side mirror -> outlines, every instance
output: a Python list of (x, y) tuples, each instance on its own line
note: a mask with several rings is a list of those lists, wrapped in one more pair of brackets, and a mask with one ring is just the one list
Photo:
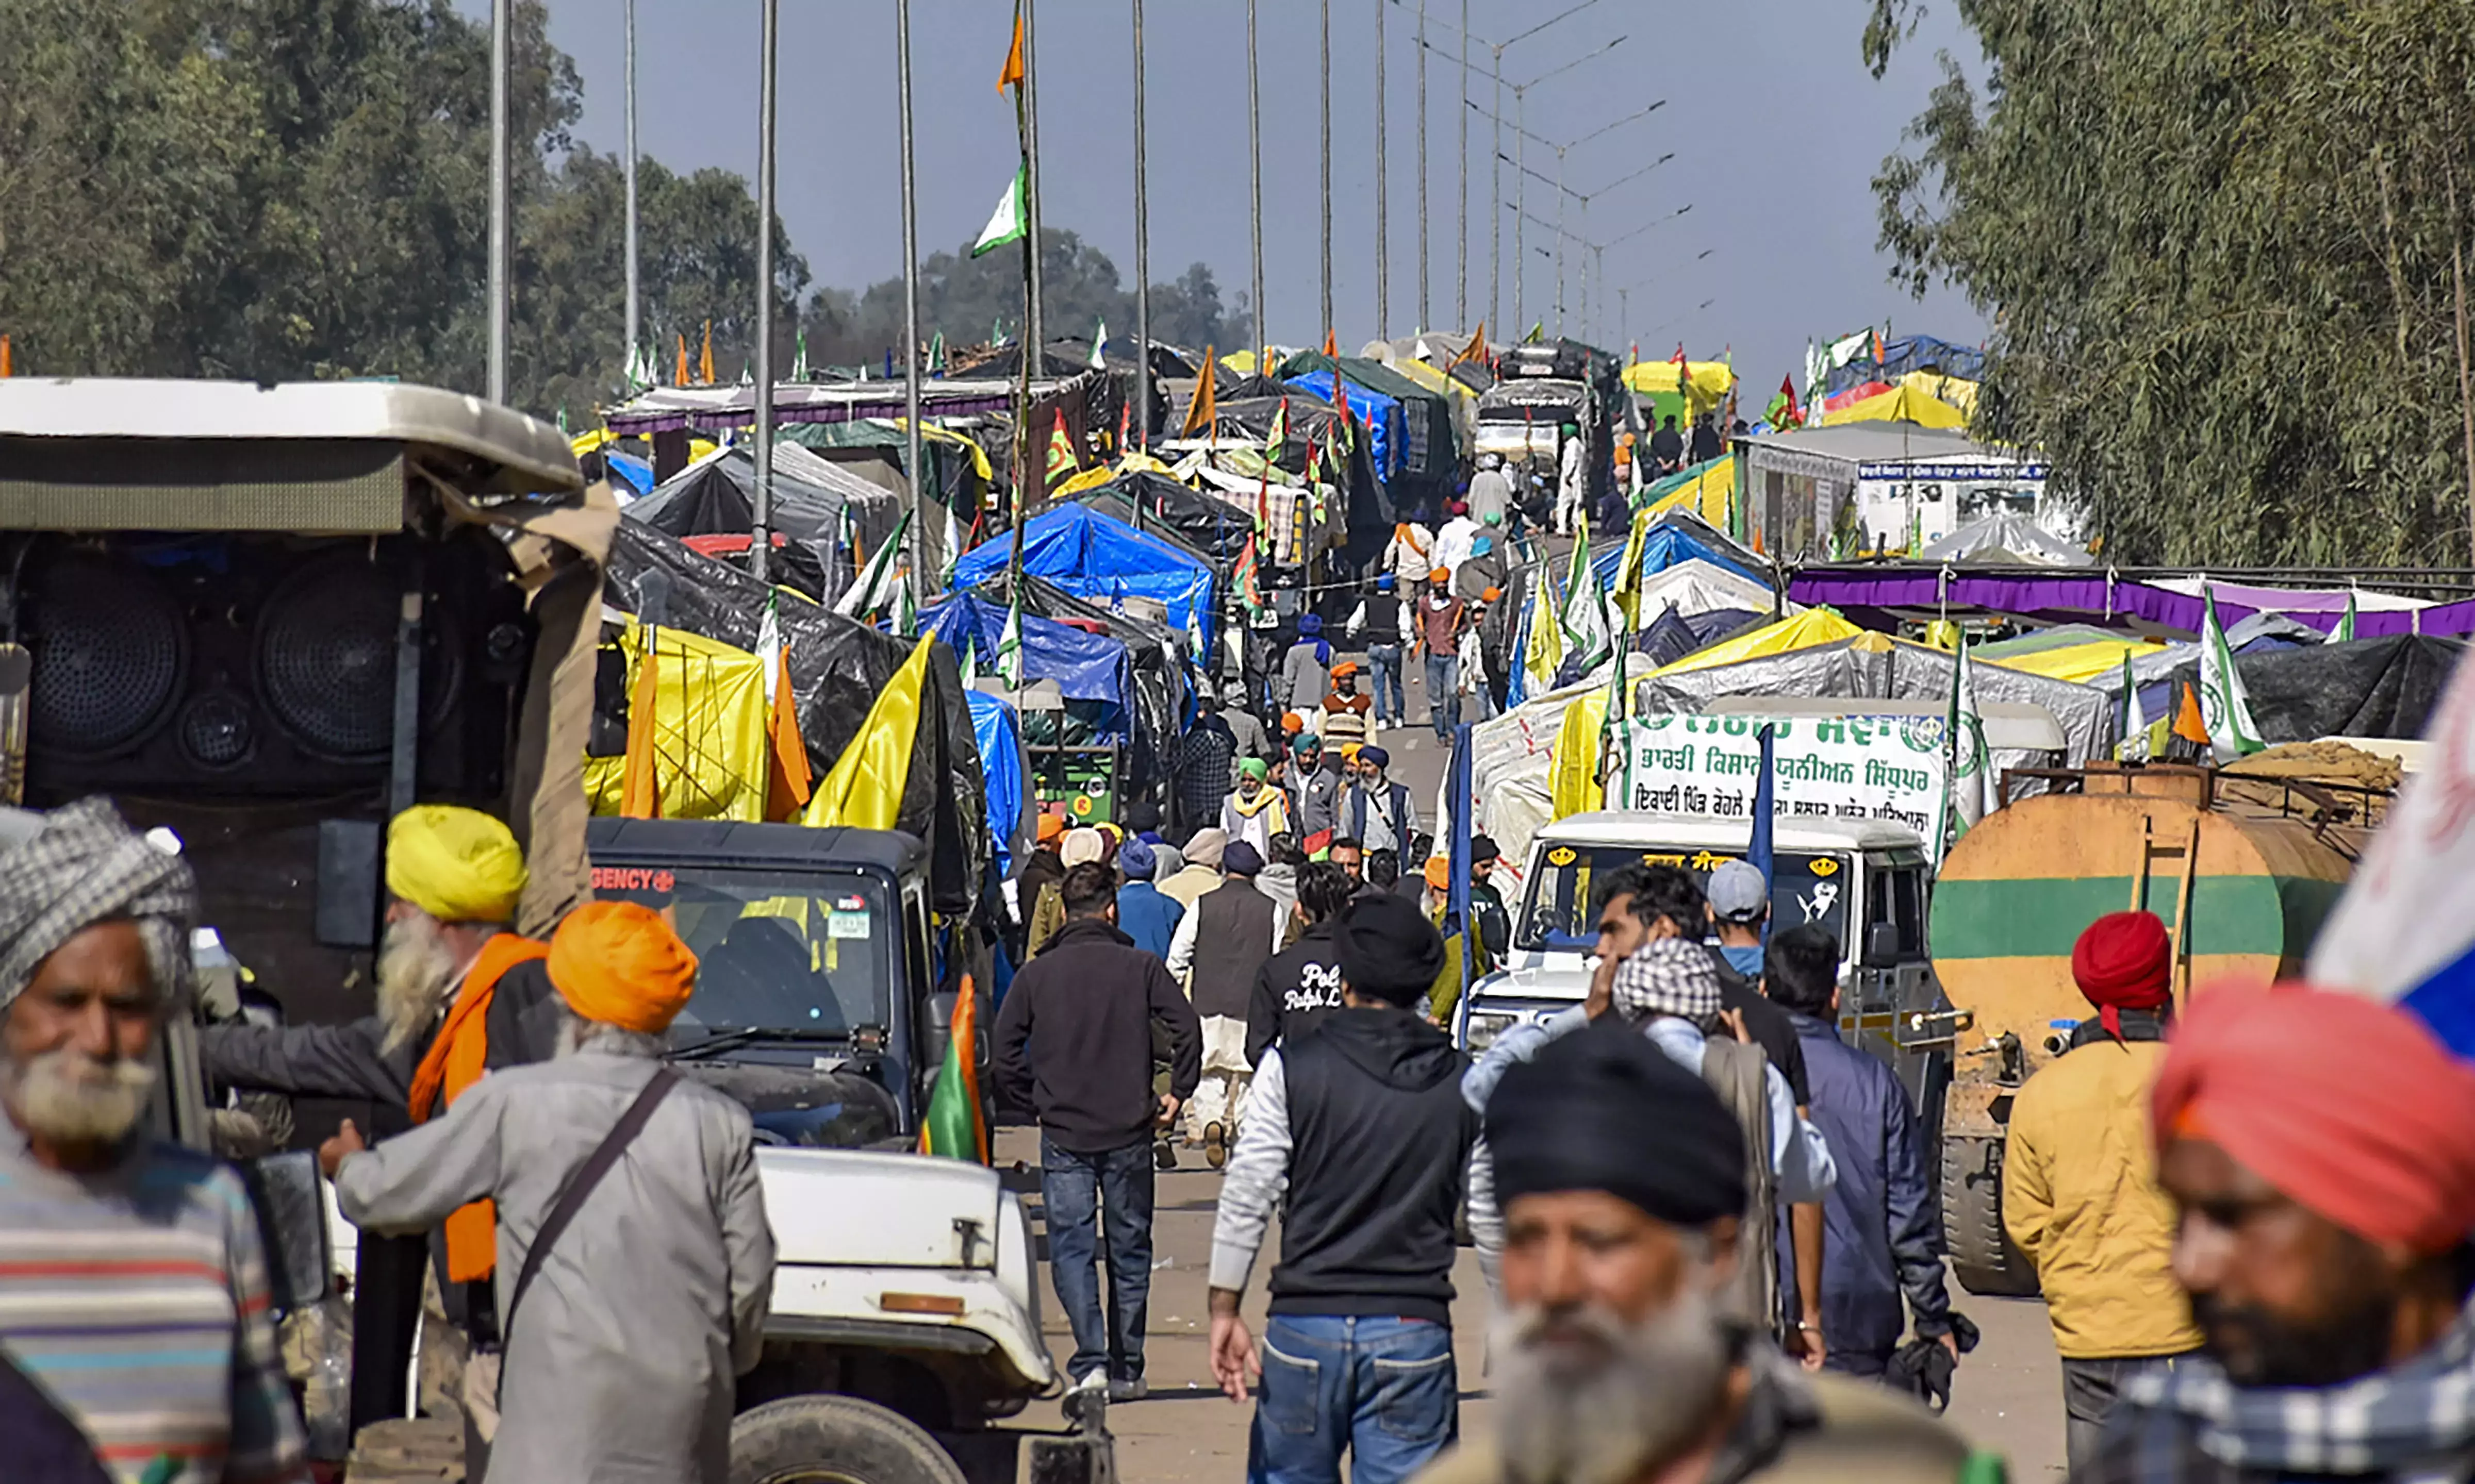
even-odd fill
[(331, 1257), (323, 1194), (324, 1181), (315, 1151), (303, 1150), (266, 1156), (247, 1162), (240, 1168), (257, 1218), (266, 1253), (271, 1306), (280, 1312), (294, 1312), (315, 1304), (327, 1297), (331, 1280)]
[(1888, 922), (1877, 922), (1869, 925), (1866, 931), (1862, 965), (1869, 968), (1893, 967), (1899, 960), (1899, 939), (1897, 924)]

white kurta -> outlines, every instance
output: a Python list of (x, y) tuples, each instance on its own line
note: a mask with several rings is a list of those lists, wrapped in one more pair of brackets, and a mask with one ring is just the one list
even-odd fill
[[(515, 1321), (503, 1365), (501, 1425), (492, 1447), (490, 1478), (538, 1484), (726, 1484), (735, 1376), (759, 1359), (775, 1256), (752, 1152), (750, 1114), (735, 1101), (691, 1081), (674, 1088), (550, 1250)], [(344, 1215), (380, 1231), (424, 1231), (464, 1203), (488, 1196), (497, 1202), (496, 1291), (503, 1313), (534, 1235), (567, 1182), (654, 1073), (653, 1061), (591, 1051), (488, 1075), (460, 1096), (445, 1115), (344, 1161), (334, 1182)]]

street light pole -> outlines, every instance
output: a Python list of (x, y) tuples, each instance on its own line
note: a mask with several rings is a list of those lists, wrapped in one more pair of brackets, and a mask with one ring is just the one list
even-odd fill
[(1427, 143), (1428, 116), (1426, 21), (1427, 0), (1419, 0), (1416, 88), (1418, 120), (1417, 129), (1418, 309), (1418, 332), (1423, 333), (1433, 328), (1430, 283), (1430, 255), (1428, 217), (1429, 165)]
[(489, 178), (488, 293), (486, 391), (489, 401), (504, 404), (508, 393), (510, 258), (510, 121), (509, 116), (510, 12), (514, 0), (493, 0), (491, 17), (491, 149)]
[[(901, 210), (904, 264), (905, 471), (908, 487), (907, 552), (910, 608), (916, 614), (921, 606), (924, 564), (919, 559), (926, 541), (920, 511), (924, 470), (920, 399), (919, 255), (917, 234), (914, 124), (910, 32), (911, 0), (896, 0)], [(767, 93), (772, 96), (772, 65), (769, 60)], [(946, 498), (941, 488), (936, 495), (941, 506)], [(958, 553), (947, 551), (943, 558), (950, 563)]]
[(636, 0), (626, 0), (625, 15), (625, 328), (626, 350), (625, 364), (631, 393), (640, 335), (640, 271), (637, 109), (638, 91)]
[(1388, 223), (1386, 144), (1388, 132), (1388, 114), (1386, 101), (1386, 43), (1385, 10), (1389, 0), (1373, 0), (1376, 15), (1375, 98), (1377, 117), (1375, 160), (1376, 178), (1376, 286), (1377, 338), (1388, 342), (1390, 338), (1388, 311)]
[(1262, 204), (1257, 0), (1247, 0), (1247, 71), (1249, 89), (1250, 216), (1252, 249), (1256, 374), (1269, 375), (1262, 362), (1269, 346), (1264, 304), (1265, 282), (1262, 212)]
[(761, 11), (760, 61), (760, 143), (758, 172), (757, 300), (753, 354), (753, 503), (749, 572), (761, 583), (768, 579), (772, 504), (772, 426), (773, 415), (772, 323), (774, 260), (771, 230), (775, 208), (776, 67), (779, 0), (763, 0)]
[[(1146, 70), (1143, 21), (1143, 0), (1131, 0), (1134, 57), (1134, 97), (1135, 183), (1138, 370), (1136, 378), (1139, 414), (1135, 422), (1138, 445), (1148, 450), (1149, 445), (1152, 384), (1148, 255), (1147, 163), (1146, 143), (1147, 114), (1145, 92)], [(1139, 502), (1136, 507), (1139, 519)]]

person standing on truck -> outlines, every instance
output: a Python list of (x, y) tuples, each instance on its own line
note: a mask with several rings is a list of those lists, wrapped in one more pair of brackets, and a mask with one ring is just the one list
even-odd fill
[(750, 1112), (731, 1097), (675, 1074), (664, 1061), (667, 1029), (693, 993), (698, 961), (658, 912), (634, 902), (597, 901), (571, 911), (551, 939), (547, 969), (558, 994), (555, 1058), (483, 1078), (443, 1117), (370, 1150), (350, 1121), (319, 1152), (346, 1219), (377, 1229), (420, 1230), (468, 1203), (492, 1202), (497, 1212), (498, 1293), (506, 1347), (500, 1364), (476, 1363), (466, 1374), (466, 1424), (489, 1447), (485, 1478), (716, 1484), (728, 1480), (736, 1380), (759, 1360), (776, 1257), (754, 1158)]
[(1358, 893), (1358, 883), (1340, 866), (1327, 863), (1311, 863), (1300, 870), (1294, 913), (1301, 930), (1294, 943), (1269, 958), (1259, 970), (1250, 997), (1246, 1033), (1246, 1059), (1259, 1073), (1265, 1050), (1312, 1028), (1342, 1003), (1336, 935), (1338, 916)]
[[(1828, 1341), (1825, 1368), (1865, 1377), (1883, 1377), (1912, 1314), (1917, 1336), (1943, 1344), (1954, 1363), (1960, 1354), (1944, 1274), (1941, 1228), (1921, 1133), (1905, 1089), (1887, 1063), (1840, 1040), (1837, 1026), (1839, 945), (1826, 931), (1810, 926), (1783, 930), (1769, 943), (1761, 984), (1768, 1000), (1786, 1012), (1801, 1044), (1812, 1088), (1810, 1117), (1831, 1148), (1837, 1178), (1823, 1202), (1826, 1229), (1819, 1305)], [(1718, 905), (1719, 883), (1713, 878), (1713, 907)]]
[(1167, 961), (1168, 972), (1188, 984), (1204, 1040), (1203, 1080), (1186, 1113), (1188, 1141), (1203, 1146), (1209, 1163), (1219, 1168), (1243, 1109), (1252, 1063), (1245, 1055), (1246, 1022), (1256, 972), (1283, 945), (1287, 916), (1256, 884), (1265, 863), (1251, 844), (1233, 839), (1221, 853), (1222, 885), (1199, 898), (1181, 923)]
[(1664, 418), (1658, 430), (1653, 434), (1650, 446), (1654, 476), (1661, 477), (1675, 473), (1680, 468), (1685, 452), (1685, 441), (1679, 429), (1677, 416), (1669, 415)]
[(1719, 459), (1725, 451), (1725, 444), (1712, 413), (1704, 412), (1696, 418), (1690, 444), (1691, 463), (1698, 465)]
[(2206, 1333), (2206, 1353), (2127, 1378), (2094, 1457), (2072, 1476), (2104, 1484), (2259, 1484), (2285, 1479), (2399, 1481), (2463, 1477), (2475, 1449), (2475, 1308), (2468, 1304), (2475, 1224), (2475, 1074), (2412, 1010), (2351, 993), (2232, 983), (2194, 994), (2167, 1046), (2149, 1102), (2160, 1180), (2181, 1213), (2173, 1268)]
[(1421, 1474), (1419, 1484), (1598, 1484), (1612, 1480), (1729, 1484), (1855, 1479), (1875, 1484), (1947, 1484), (2001, 1477), (1999, 1460), (1972, 1461), (1965, 1442), (1920, 1408), (1876, 1387), (1800, 1371), (1728, 1313), (1752, 1180), (1734, 1118), (1706, 1083), (1626, 1031), (1603, 1026), (1550, 1046), (1534, 1062), (1508, 1070), (1485, 1115), (1484, 1141), (1498, 1153), (1508, 1236), (1501, 1256), (1503, 1313), (1492, 1349), (1497, 1431), (1463, 1447)]
[[(269, 1310), (267, 1262), (251, 1199), (237, 1174), (208, 1155), (151, 1137), (142, 1127), (156, 1094), (164, 1013), (181, 1001), (196, 908), (195, 879), (179, 853), (131, 830), (105, 798), (91, 798), (44, 814), (0, 811), (0, 1226), (8, 1260), (0, 1269), (0, 1352), (41, 1390), (26, 1401), (72, 1425), (113, 1478), (183, 1484), (292, 1484), (308, 1479), (303, 1425), (285, 1376)], [(12, 1425), (0, 1476), (100, 1480), (103, 1471), (40, 1474), (34, 1429)]]
[[(1202, 1071), (1202, 1035), (1195, 1012), (1165, 965), (1137, 948), (1117, 926), (1114, 873), (1096, 863), (1069, 870), (1063, 887), (1067, 919), (1047, 953), (1017, 976), (998, 1013), (991, 1055), (997, 1082), (1013, 1103), (1032, 1108), (1041, 1126), (1042, 1190), (1053, 1279), (1076, 1342), (1068, 1369), (1073, 1388), (1126, 1401), (1145, 1396), (1144, 1345), (1152, 1255), (1155, 1130), (1172, 1127), (1182, 1105), (1194, 1095)], [(1170, 1054), (1169, 1091), (1155, 1095), (1152, 1065), (1155, 1028), (1165, 1033)], [(1104, 1316), (1097, 1259), (1105, 1240), (1110, 1288)]]
[(2071, 957), (2073, 979), (2096, 1013), (2074, 1028), (2067, 1053), (2037, 1071), (2014, 1098), (2003, 1162), (2002, 1217), (2007, 1233), (2039, 1277), (2062, 1363), (2068, 1452), (2075, 1471), (2090, 1460), (2123, 1383), (2134, 1372), (2196, 1350), (2203, 1337), (2173, 1272), (2176, 1217), (2151, 1161), (2148, 1095), (2165, 1058), (2172, 962), (2171, 941), (2160, 918), (2144, 911), (2102, 915), (2081, 935)]
[[(1458, 1438), (1458, 1383), (1450, 1333), (1455, 1214), (1479, 1120), (1457, 1090), (1467, 1060), (1414, 1011), (1442, 958), (1443, 943), (1419, 912), (1395, 897), (1347, 903), (1334, 937), (1342, 1008), (1324, 1010), (1314, 1031), (1263, 1050), (1251, 1114), (1219, 1193), (1210, 1276), (1211, 1366), (1225, 1394), (1241, 1405), (1254, 1377), (1262, 1386), (1250, 1438), (1248, 1477), (1259, 1484), (1317, 1484), (1336, 1478), (1344, 1451), (1356, 1484), (1402, 1484)], [(1282, 1250), (1269, 1280), (1271, 1311), (1260, 1351), (1238, 1312), (1275, 1204), (1282, 1213)]]
[[(556, 1048), (557, 998), (546, 970), (547, 946), (509, 930), (529, 875), (510, 828), (489, 814), (430, 803), (398, 814), (388, 824), (384, 875), (389, 898), (377, 963), (376, 1007), (372, 1014), (339, 1026), (227, 1024), (200, 1028), (200, 1060), (208, 1082), (236, 1089), (371, 1102), (376, 1133), (380, 1139), (439, 1117), (488, 1072), (549, 1060)], [(352, 1418), (355, 1425), (405, 1412), (404, 1380), (425, 1307), (439, 1331), (457, 1337), (436, 1347), (445, 1355), (461, 1344), (486, 1350), (497, 1345), (495, 1217), (485, 1202), (449, 1215), (428, 1237), (429, 1273), (437, 1296), (427, 1301), (419, 1246), (365, 1237), (355, 1272)]]

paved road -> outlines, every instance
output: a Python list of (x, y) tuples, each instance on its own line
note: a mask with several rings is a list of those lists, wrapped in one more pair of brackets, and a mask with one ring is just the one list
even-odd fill
[[(1208, 1259), (1219, 1177), (1189, 1151), (1185, 1168), (1159, 1177), (1156, 1195), (1155, 1257), (1146, 1361), (1152, 1391), (1148, 1400), (1111, 1408), (1110, 1423), (1118, 1439), (1118, 1472), (1129, 1484), (1236, 1484), (1243, 1478), (1251, 1408), (1230, 1403), (1212, 1384), (1208, 1360)], [(2062, 1477), (2063, 1438), (2059, 1374), (2042, 1304), (2032, 1301), (1963, 1300), (1964, 1310), (1983, 1328), (1984, 1342), (1961, 1371), (1950, 1417), (1978, 1446), (2002, 1450), (2011, 1459), (2013, 1479), (2032, 1484)], [(1464, 1250), (1456, 1272), (1455, 1322), (1466, 1430), (1479, 1433), (1492, 1426), (1483, 1368), (1488, 1303), (1474, 1254)], [(1061, 1371), (1072, 1349), (1070, 1332), (1042, 1263), (1042, 1329)], [(1039, 1140), (1030, 1129), (1001, 1130), (996, 1151), (1000, 1164), (1037, 1165)], [(1263, 1280), (1274, 1247), (1268, 1247), (1245, 1305), (1250, 1323), (1261, 1334)], [(1054, 1404), (1041, 1404), (1025, 1421), (1037, 1425), (1062, 1425)]]

